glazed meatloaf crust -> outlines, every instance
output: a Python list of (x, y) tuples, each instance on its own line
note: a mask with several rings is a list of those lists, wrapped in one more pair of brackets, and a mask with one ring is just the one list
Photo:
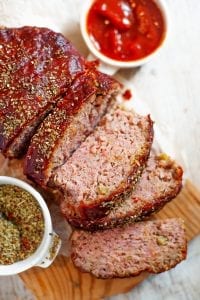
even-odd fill
[(83, 231), (74, 231), (71, 238), (72, 244), (72, 250), (71, 257), (74, 265), (84, 272), (89, 272), (99, 278), (105, 278), (126, 277), (135, 276), (144, 271), (151, 273), (158, 273), (169, 270), (186, 258), (187, 246), (183, 221), (180, 219), (168, 219), (161, 221), (160, 220), (154, 221), (141, 222), (120, 228), (120, 227), (103, 231), (98, 231), (94, 233)]
[(92, 231), (100, 229), (111, 228), (125, 223), (137, 221), (160, 209), (178, 194), (182, 186), (182, 176), (183, 172), (181, 167), (174, 162), (170, 157), (165, 154), (156, 155), (152, 153), (142, 174), (138, 182), (130, 195), (121, 202), (117, 202), (105, 217), (93, 220), (77, 218), (68, 212), (68, 220), (73, 226)]
[(119, 83), (117, 82), (109, 76), (93, 70), (88, 70), (76, 78), (72, 84), (68, 89), (64, 98), (59, 101), (54, 109), (43, 122), (32, 140), (27, 153), (25, 161), (25, 166), (24, 171), (26, 175), (40, 185), (47, 186), (52, 173), (55, 168), (62, 165), (71, 155), (76, 149), (94, 129), (102, 117), (113, 104), (120, 87)]
[(68, 213), (72, 214), (76, 218), (87, 219), (92, 220), (106, 215), (116, 201), (119, 201), (129, 193), (140, 175), (146, 161), (148, 157), (152, 142), (153, 134), (153, 125), (149, 116), (142, 116), (118, 107), (107, 113), (96, 128), (72, 155), (65, 164), (55, 170), (53, 179), (55, 186), (63, 191), (65, 198), (61, 205), (61, 209), (64, 215), (68, 219)]
[(20, 28), (8, 28), (0, 29), (0, 131), (0, 149), (6, 157), (17, 157), (22, 154), (35, 130), (38, 125), (51, 110), (57, 101), (59, 96), (63, 93), (72, 82), (76, 75), (85, 70), (85, 63), (84, 59), (64, 36), (49, 29), (33, 27), (24, 27)]

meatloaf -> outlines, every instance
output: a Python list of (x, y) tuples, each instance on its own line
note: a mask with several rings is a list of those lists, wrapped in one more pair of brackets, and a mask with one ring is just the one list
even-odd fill
[(86, 139), (65, 163), (54, 171), (53, 180), (55, 187), (61, 189), (65, 196), (65, 198), (61, 205), (61, 209), (64, 215), (68, 218), (68, 212), (72, 213), (75, 218), (91, 219), (92, 220), (106, 215), (116, 201), (118, 201), (127, 195), (131, 190), (140, 175), (145, 163), (148, 158), (153, 136), (153, 125), (149, 116), (140, 116), (133, 112), (117, 107), (106, 114), (94, 131)]
[(0, 29), (0, 125), (0, 149), (6, 157), (17, 157), (22, 154), (35, 130), (38, 125), (51, 110), (57, 101), (61, 94), (65, 92), (67, 88), (72, 82), (76, 75), (85, 70), (85, 63), (84, 59), (64, 36), (49, 29), (33, 27), (23, 27), (21, 28), (8, 28)]
[(76, 78), (72, 84), (68, 89), (65, 96), (59, 101), (54, 109), (43, 122), (34, 136), (30, 144), (26, 157), (24, 171), (27, 176), (42, 186), (50, 185), (49, 180), (54, 169), (57, 167), (62, 165), (93, 130), (107, 110), (114, 104), (116, 96), (120, 87), (119, 83), (110, 77), (106, 75), (96, 71), (89, 69)]
[(98, 229), (115, 227), (115, 226), (130, 222), (138, 221), (163, 207), (168, 202), (174, 198), (179, 192), (182, 186), (182, 168), (175, 163), (170, 157), (165, 154), (156, 155), (152, 153), (142, 174), (141, 177), (130, 195), (121, 202), (117, 202), (105, 217), (93, 220), (77, 218), (74, 215), (70, 216), (70, 212), (68, 210), (68, 221), (74, 226), (93, 231)]
[(120, 227), (103, 231), (98, 231), (94, 233), (83, 231), (74, 231), (71, 238), (72, 244), (72, 250), (71, 257), (74, 265), (84, 272), (89, 272), (99, 278), (105, 278), (126, 277), (135, 276), (144, 271), (151, 273), (158, 273), (166, 271), (172, 268), (186, 258), (187, 246), (183, 221), (180, 219), (167, 219), (162, 221), (160, 220), (135, 223), (121, 228)]

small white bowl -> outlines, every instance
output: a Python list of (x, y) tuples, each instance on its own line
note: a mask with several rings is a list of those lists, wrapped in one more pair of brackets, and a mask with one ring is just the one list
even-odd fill
[[(33, 187), (26, 183), (22, 181), (15, 178), (4, 176), (0, 176), (0, 185), (7, 185), (5, 184), (17, 186), (25, 190), (31, 194), (36, 200), (40, 206), (43, 214), (45, 227), (44, 231), (44, 235), (40, 245), (36, 251), (29, 257), (23, 260), (14, 263), (10, 265), (0, 265), (0, 276), (11, 275), (17, 274), (29, 269), (35, 266), (38, 266), (44, 268), (48, 267), (53, 261), (57, 255), (59, 250), (61, 246), (61, 241), (57, 235), (54, 231), (53, 233), (51, 217), (47, 205), (42, 197)], [(59, 239), (59, 241), (56, 247), (54, 257), (50, 257), (51, 249), (55, 246), (54, 243), (55, 239)]]
[(114, 74), (118, 69), (123, 68), (131, 68), (140, 66), (146, 63), (152, 59), (160, 50), (164, 45), (166, 41), (169, 31), (169, 17), (168, 10), (166, 4), (164, 0), (155, 0), (155, 2), (159, 8), (162, 14), (164, 20), (165, 28), (165, 34), (162, 41), (158, 47), (152, 53), (145, 57), (137, 60), (131, 61), (120, 61), (112, 59), (106, 56), (96, 49), (88, 34), (87, 29), (87, 19), (88, 13), (92, 4), (94, 3), (94, 0), (85, 0), (84, 3), (81, 14), (80, 21), (80, 26), (82, 35), (85, 42), (90, 51), (94, 57), (93, 58), (90, 54), (88, 59), (96, 58), (100, 60), (104, 64), (101, 64), (100, 69), (101, 69), (107, 73), (112, 74)]

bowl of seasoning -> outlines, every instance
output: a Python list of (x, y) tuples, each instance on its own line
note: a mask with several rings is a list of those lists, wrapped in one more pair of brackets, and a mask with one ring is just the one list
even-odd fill
[(168, 11), (165, 2), (161, 0), (87, 0), (82, 11), (80, 23), (82, 35), (91, 53), (102, 62), (108, 66), (112, 67), (110, 71), (107, 67), (109, 73), (113, 73), (120, 68), (130, 68), (140, 66), (147, 62), (156, 55), (163, 46), (167, 37), (169, 26), (169, 22)]
[(47, 267), (52, 263), (58, 252), (61, 245), (61, 241), (57, 234), (53, 232), (51, 218), (47, 205), (42, 197), (33, 187), (26, 183), (15, 178), (4, 176), (0, 176), (0, 276), (17, 274), (26, 270), (34, 266)]

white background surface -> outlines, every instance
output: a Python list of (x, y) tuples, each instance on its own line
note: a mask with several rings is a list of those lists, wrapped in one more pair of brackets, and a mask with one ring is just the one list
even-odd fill
[[(155, 59), (140, 69), (120, 72), (123, 77), (134, 85), (138, 97), (147, 103), (154, 118), (162, 133), (162, 142), (166, 147), (178, 160), (184, 164), (188, 176), (196, 185), (200, 186), (200, 83), (200, 0), (166, 0), (169, 7), (171, 19), (171, 34), (167, 45)], [(0, 0), (0, 25), (9, 26), (33, 25), (46, 26), (64, 33), (77, 47), (83, 54), (87, 55), (87, 50), (82, 41), (79, 28), (79, 16), (82, 0)], [(190, 246), (188, 259), (173, 270), (150, 278), (126, 295), (121, 295), (111, 299), (120, 300), (128, 299), (145, 300), (158, 300), (162, 299), (185, 300), (200, 300), (200, 236)], [(18, 276), (4, 278), (0, 278), (0, 300), (34, 299), (33, 295), (26, 291)]]

